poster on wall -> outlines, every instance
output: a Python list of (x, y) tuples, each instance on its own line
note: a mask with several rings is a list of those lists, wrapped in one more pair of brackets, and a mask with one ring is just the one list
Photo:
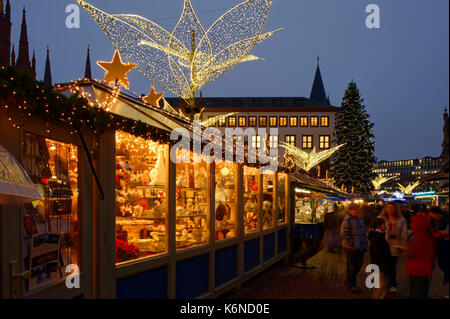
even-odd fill
[(50, 233), (45, 233), (32, 236), (30, 258), (30, 264), (31, 276), (28, 282), (29, 287), (27, 288), (31, 289), (37, 286), (54, 281), (60, 278), (59, 265), (60, 244), (61, 238), (60, 234)]

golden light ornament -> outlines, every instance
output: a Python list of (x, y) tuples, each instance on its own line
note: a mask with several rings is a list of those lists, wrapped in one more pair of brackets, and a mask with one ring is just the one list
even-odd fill
[(195, 96), (197, 91), (207, 83), (213, 81), (235, 67), (239, 63), (248, 61), (261, 60), (261, 58), (248, 54), (252, 48), (281, 29), (262, 34), (261, 33), (273, 0), (247, 0), (229, 10), (223, 15), (206, 31), (198, 20), (190, 0), (184, 0), (184, 8), (179, 22), (171, 33), (153, 22), (140, 16), (127, 14), (110, 15), (81, 0), (76, 1), (96, 20), (113, 44), (128, 61), (135, 63), (138, 70), (151, 80), (163, 88), (186, 100), (190, 106), (195, 106)]
[(396, 177), (397, 176), (385, 177), (380, 174), (373, 180), (372, 181), (373, 186), (374, 184), (375, 190), (379, 190), (381, 185), (392, 179)]
[(126, 75), (137, 66), (132, 63), (123, 63), (120, 54), (118, 50), (116, 50), (112, 61), (110, 62), (106, 62), (100, 61), (96, 63), (106, 71), (104, 81), (107, 85), (112, 84), (116, 86), (119, 82), (124, 88), (129, 89), (130, 84), (128, 79)]
[[(285, 143), (281, 143), (280, 146), (286, 149), (289, 153), (293, 155), (292, 161), (300, 168), (308, 172), (315, 166), (319, 164), (324, 161), (330, 157), (338, 150), (346, 144), (342, 144), (328, 150), (317, 153), (314, 147), (310, 154), (292, 145)], [(285, 159), (290, 157), (285, 154)]]
[(411, 183), (407, 186), (406, 187), (399, 183), (397, 183), (400, 189), (403, 193), (408, 195), (412, 193), (413, 190), (419, 186), (421, 182), (419, 181), (418, 181), (414, 183)]
[(152, 106), (159, 107), (159, 103), (162, 98), (163, 98), (164, 94), (164, 92), (158, 93), (157, 94), (154, 86), (153, 84), (150, 89), (150, 94), (142, 98), (143, 101), (148, 104)]

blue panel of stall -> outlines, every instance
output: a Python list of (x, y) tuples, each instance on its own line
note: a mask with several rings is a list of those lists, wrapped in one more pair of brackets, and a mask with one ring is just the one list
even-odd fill
[(237, 246), (232, 246), (216, 251), (215, 256), (215, 287), (218, 287), (236, 278), (237, 276)]
[(208, 292), (209, 286), (209, 255), (208, 254), (181, 261), (176, 264), (176, 299), (189, 299), (196, 298)]
[(278, 232), (278, 254), (281, 254), (285, 252), (287, 248), (287, 229), (283, 229)]
[(260, 265), (260, 258), (259, 243), (260, 239), (259, 238), (251, 240), (250, 240), (244, 243), (244, 273), (248, 272), (256, 267)]
[(152, 270), (117, 280), (116, 293), (117, 299), (167, 299), (167, 267), (161, 267)]
[(263, 261), (265, 262), (270, 260), (275, 257), (275, 233), (274, 233), (264, 236), (263, 241)]

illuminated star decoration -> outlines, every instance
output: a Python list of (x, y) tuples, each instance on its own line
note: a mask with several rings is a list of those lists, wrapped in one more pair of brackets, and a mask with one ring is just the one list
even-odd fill
[(315, 147), (309, 154), (300, 149), (292, 145), (285, 143), (281, 143), (280, 146), (286, 149), (289, 153), (293, 155), (293, 160), (295, 164), (300, 168), (308, 172), (314, 167), (333, 155), (340, 148), (346, 144), (339, 145), (331, 149), (327, 150), (317, 153)]
[(385, 177), (380, 174), (373, 180), (372, 181), (373, 186), (374, 184), (375, 190), (379, 190), (380, 186), (390, 180), (396, 177), (397, 176)]
[(412, 193), (412, 192), (420, 183), (420, 181), (418, 181), (414, 183), (411, 183), (407, 186), (406, 187), (398, 183), (398, 185), (400, 189), (403, 193), (408, 195)]
[(118, 50), (116, 50), (114, 56), (113, 60), (110, 62), (97, 62), (98, 65), (103, 68), (106, 72), (105, 76), (104, 81), (108, 86), (110, 84), (117, 85), (119, 82), (124, 88), (129, 89), (130, 84), (128, 79), (126, 75), (128, 73), (136, 67), (136, 65), (132, 63), (123, 63)]
[(163, 98), (164, 94), (164, 92), (158, 93), (156, 93), (154, 85), (152, 85), (150, 90), (150, 94), (142, 98), (143, 101), (152, 106), (159, 107), (159, 101)]
[(178, 24), (171, 33), (153, 22), (140, 16), (127, 14), (113, 15), (104, 12), (82, 0), (76, 1), (96, 20), (113, 44), (127, 60), (136, 64), (138, 70), (159, 86), (186, 100), (190, 106), (195, 106), (195, 94), (207, 83), (213, 81), (235, 67), (238, 63), (263, 59), (249, 54), (252, 48), (281, 29), (262, 34), (262, 30), (273, 0), (247, 0), (229, 10), (217, 20), (206, 32), (198, 19), (189, 0), (184, 0), (184, 8)]

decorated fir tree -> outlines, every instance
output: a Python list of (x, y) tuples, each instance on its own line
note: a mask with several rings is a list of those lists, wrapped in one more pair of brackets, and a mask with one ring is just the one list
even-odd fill
[(358, 89), (355, 82), (351, 81), (349, 85), (342, 102), (341, 108), (336, 117), (336, 125), (334, 134), (336, 145), (346, 144), (333, 155), (331, 170), (331, 176), (335, 181), (338, 187), (345, 187), (347, 191), (352, 191), (356, 193), (368, 193), (373, 190), (373, 185), (371, 181), (376, 177), (372, 170), (375, 163), (373, 125), (369, 120), (369, 116), (366, 111)]

